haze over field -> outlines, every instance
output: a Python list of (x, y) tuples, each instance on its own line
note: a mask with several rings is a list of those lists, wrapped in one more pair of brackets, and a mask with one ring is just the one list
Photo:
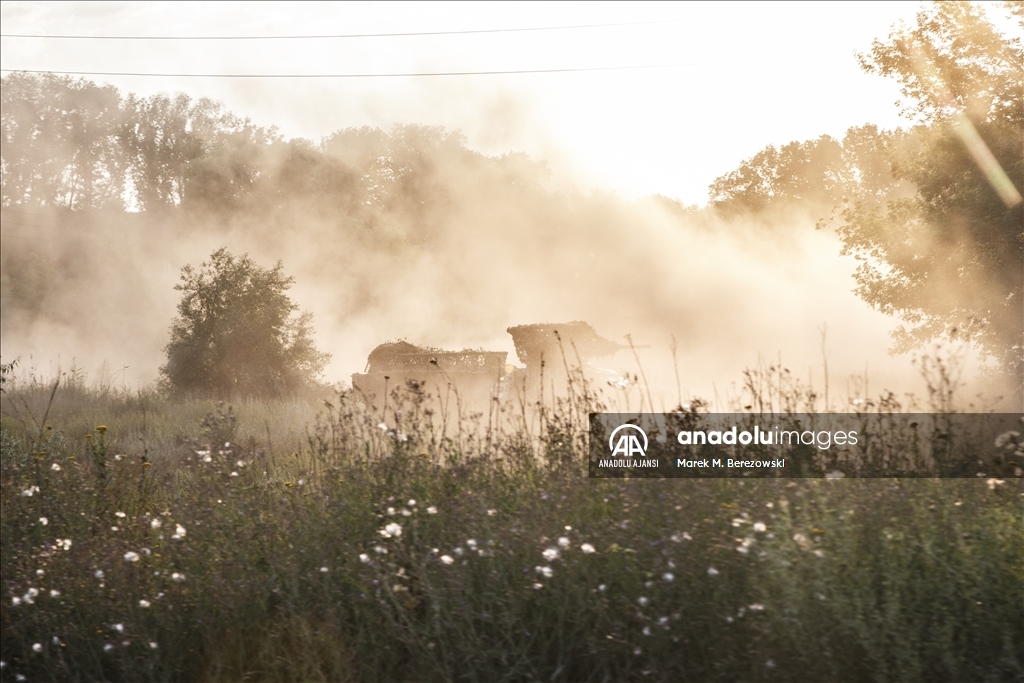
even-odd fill
[[(16, 357), (45, 375), (74, 363), (101, 381), (133, 387), (156, 380), (179, 294), (173, 290), (183, 264), (199, 265), (220, 245), (269, 266), (280, 259), (296, 281), (291, 293), (301, 308), (313, 312), (318, 346), (333, 355), (323, 379), (340, 382), (362, 369), (371, 348), (393, 338), (438, 347), (513, 350), (506, 326), (585, 319), (607, 338), (651, 346), (640, 355), (659, 402), (667, 407), (677, 399), (670, 341), (675, 338), (684, 396), (726, 396), (745, 368), (780, 359), (798, 375), (822, 385), (823, 337), (831, 381), (844, 401), (850, 375), (867, 376), (875, 389), (922, 390), (910, 355), (890, 356), (890, 332), (898, 323), (854, 294), (856, 262), (832, 228), (814, 229), (851, 188), (864, 186), (867, 154), (858, 151), (846, 130), (869, 123), (888, 130), (900, 125), (896, 83), (862, 71), (854, 55), (919, 8), (917, 3), (744, 6), (741, 11), (714, 5), (410, 5), (399, 11), (379, 5), (262, 5), (188, 4), (72, 5), (67, 12), (45, 3), (3, 3), (2, 59), (7, 69), (150, 73), (369, 74), (683, 65), (616, 71), (460, 76), (311, 79), (156, 78), (90, 75), (89, 81), (114, 84), (146, 126), (158, 119), (155, 94), (183, 92), (193, 98), (181, 132), (206, 150), (158, 179), (138, 149), (117, 167), (127, 180), (85, 207), (65, 187), (41, 204), (37, 185), (20, 199), (10, 192), (10, 153), (5, 151), (2, 344), (5, 362)], [(840, 140), (847, 178), (825, 192), (821, 175), (808, 174), (808, 187), (754, 210), (734, 210), (745, 199), (735, 187), (708, 204), (708, 187), (768, 146), (825, 135)], [(531, 32), (275, 41), (123, 41), (15, 38), (11, 34), (177, 36), (359, 34), (595, 25), (607, 26)], [(66, 142), (34, 146), (16, 163), (42, 165), (67, 153)], [(5, 118), (31, 89), (4, 78)], [(636, 371), (636, 361), (627, 351), (604, 363), (612, 369)], [(912, 193), (890, 178), (879, 196), (903, 198)], [(222, 101), (224, 108), (200, 111), (202, 96)], [(807, 168), (819, 164), (809, 147)]]

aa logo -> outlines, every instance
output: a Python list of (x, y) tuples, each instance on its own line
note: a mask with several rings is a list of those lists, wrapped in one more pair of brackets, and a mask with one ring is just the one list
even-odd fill
[(640, 427), (630, 424), (622, 424), (611, 433), (609, 440), (609, 446), (612, 456), (633, 457), (641, 458), (645, 457), (648, 446), (648, 438), (645, 432)]

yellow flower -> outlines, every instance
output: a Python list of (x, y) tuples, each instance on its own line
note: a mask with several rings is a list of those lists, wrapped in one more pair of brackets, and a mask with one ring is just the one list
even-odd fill
[(107, 427), (104, 425), (100, 425), (96, 427), (96, 431), (102, 434), (106, 431), (107, 431)]

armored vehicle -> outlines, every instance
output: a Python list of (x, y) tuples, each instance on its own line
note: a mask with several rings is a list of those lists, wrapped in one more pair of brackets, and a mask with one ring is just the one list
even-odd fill
[(563, 388), (567, 379), (567, 369), (581, 368), (588, 380), (608, 378), (596, 376), (610, 373), (618, 377), (618, 373), (593, 367), (592, 362), (598, 359), (609, 357), (621, 350), (629, 347), (606, 339), (598, 335), (591, 325), (583, 321), (575, 321), (567, 323), (521, 325), (507, 328), (507, 332), (512, 336), (518, 358), (526, 367), (523, 380), (515, 382), (517, 386), (523, 385), (528, 396), (535, 396), (540, 387), (542, 377), (546, 390)]
[(448, 351), (414, 345), (404, 341), (395, 341), (379, 345), (370, 353), (364, 374), (352, 374), (353, 388), (383, 404), (388, 393), (394, 388), (411, 386), (434, 397), (442, 398), (456, 392), (463, 406), (484, 407), (493, 398), (501, 398), (501, 394), (508, 391), (501, 385), (512, 368), (506, 368), (507, 353), (477, 350)]
[(527, 367), (519, 369), (506, 363), (507, 353), (479, 350), (448, 351), (397, 341), (381, 344), (370, 353), (364, 373), (352, 374), (352, 386), (380, 407), (385, 405), (393, 389), (411, 387), (442, 400), (455, 394), (464, 409), (486, 410), (491, 401), (502, 401), (517, 396), (531, 402), (537, 400), (543, 382), (545, 390), (564, 390), (568, 376), (566, 370), (581, 366), (588, 380), (620, 380), (621, 374), (592, 366), (591, 361), (609, 356), (627, 347), (600, 337), (587, 322), (576, 321), (559, 324), (534, 324), (509, 327), (518, 358)]

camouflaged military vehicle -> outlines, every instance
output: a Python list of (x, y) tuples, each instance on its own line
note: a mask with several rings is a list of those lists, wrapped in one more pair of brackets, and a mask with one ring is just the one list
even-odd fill
[(506, 366), (507, 353), (478, 350), (449, 351), (414, 345), (404, 341), (395, 341), (379, 345), (370, 353), (364, 374), (352, 374), (353, 388), (382, 405), (386, 395), (396, 388), (411, 388), (439, 399), (457, 393), (459, 400), (464, 406), (478, 408), (485, 406), (490, 400), (503, 398), (503, 393), (508, 393), (507, 378), (513, 368)]
[(587, 323), (580, 320), (566, 323), (522, 325), (508, 328), (507, 332), (512, 336), (518, 358), (527, 367), (515, 384), (523, 387), (528, 395), (535, 395), (541, 385), (542, 376), (545, 389), (559, 391), (568, 379), (567, 369), (580, 369), (588, 380), (607, 380), (613, 376), (617, 381), (622, 374), (596, 367), (593, 361), (613, 356), (616, 352), (630, 347), (603, 338)]
[(592, 380), (619, 379), (621, 374), (591, 365), (594, 360), (608, 357), (627, 347), (600, 337), (587, 322), (575, 321), (556, 324), (534, 324), (509, 327), (518, 358), (526, 368), (518, 368), (506, 363), (507, 352), (475, 350), (449, 351), (397, 341), (381, 344), (370, 353), (365, 372), (352, 375), (352, 386), (380, 407), (395, 389), (411, 388), (437, 399), (456, 395), (464, 409), (483, 410), (493, 401), (501, 402), (516, 396), (532, 402), (538, 398), (542, 379), (546, 391), (564, 389), (568, 375), (566, 369), (582, 366), (585, 376)]

